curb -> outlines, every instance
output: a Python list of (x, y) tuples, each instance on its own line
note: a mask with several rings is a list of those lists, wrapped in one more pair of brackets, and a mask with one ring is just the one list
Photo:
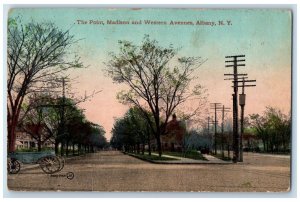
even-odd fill
[(148, 159), (144, 159), (137, 156), (136, 155), (124, 152), (121, 152), (125, 155), (128, 155), (132, 157), (136, 158), (140, 160), (152, 163), (158, 164), (159, 163)]
[(203, 164), (210, 165), (210, 164), (217, 165), (230, 165), (235, 163), (232, 162), (223, 162), (225, 163), (211, 162), (209, 164), (209, 160), (208, 162), (183, 162), (179, 163), (181, 162), (176, 162), (176, 160), (173, 162), (154, 161), (152, 160), (140, 158), (140, 157), (133, 154), (128, 153), (124, 152), (122, 152), (123, 154), (128, 155), (141, 160), (144, 161), (156, 164), (165, 164), (174, 165), (172, 164), (177, 165), (198, 165), (200, 164), (205, 165)]

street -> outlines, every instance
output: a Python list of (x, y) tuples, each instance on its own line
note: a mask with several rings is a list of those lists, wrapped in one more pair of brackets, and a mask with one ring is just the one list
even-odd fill
[[(193, 191), (226, 192), (284, 192), (289, 191), (290, 185), (290, 156), (285, 156), (244, 153), (244, 162), (236, 164), (212, 165), (207, 164), (191, 165), (176, 165), (154, 164), (140, 160), (117, 151), (103, 151), (78, 157), (73, 157), (66, 160), (66, 164), (63, 170), (58, 173), (51, 175), (44, 174), (42, 170), (38, 167), (26, 169), (26, 164), (17, 175), (8, 175), (8, 188), (11, 190), (25, 190), (38, 191), (42, 190), (81, 191)], [(74, 172), (74, 178), (68, 176), (67, 172)]]

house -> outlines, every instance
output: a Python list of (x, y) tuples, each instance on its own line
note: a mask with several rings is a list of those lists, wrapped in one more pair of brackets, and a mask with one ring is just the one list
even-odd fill
[[(16, 140), (15, 147), (17, 150), (24, 149), (37, 149), (38, 147), (38, 143), (36, 139), (35, 139), (29, 134), (19, 128), (18, 128), (16, 132)], [(43, 147), (52, 148), (54, 148), (54, 146), (53, 142), (50, 137), (47, 141), (43, 142)]]
[(17, 132), (16, 130), (16, 146), (15, 148), (19, 150), (20, 149), (28, 149), (35, 148), (36, 146), (36, 141), (27, 133), (23, 131), (18, 130)]
[(186, 131), (186, 130), (184, 126), (184, 122), (180, 121), (178, 121), (176, 115), (174, 114), (173, 113), (172, 120), (167, 123), (166, 129), (166, 133), (163, 135), (161, 135), (161, 140), (162, 150), (165, 151), (181, 151), (183, 147), (184, 139), (184, 135)]

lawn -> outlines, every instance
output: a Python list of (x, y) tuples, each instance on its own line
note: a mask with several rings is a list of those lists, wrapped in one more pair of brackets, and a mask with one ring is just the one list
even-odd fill
[(157, 155), (153, 155), (149, 156), (148, 154), (141, 155), (143, 154), (129, 153), (128, 154), (130, 155), (144, 160), (155, 161), (165, 161), (174, 160), (178, 160), (178, 159), (167, 157), (160, 157)]
[(189, 151), (185, 153), (181, 152), (166, 152), (168, 151), (163, 152), (163, 156), (164, 154), (167, 155), (181, 157), (193, 159), (198, 160), (207, 160), (206, 158), (202, 156), (202, 154), (198, 152), (193, 150), (194, 151)]

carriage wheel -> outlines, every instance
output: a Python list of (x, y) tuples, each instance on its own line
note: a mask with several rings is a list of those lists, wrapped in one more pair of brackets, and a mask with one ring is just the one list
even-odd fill
[(61, 163), (60, 165), (60, 160), (55, 156), (49, 156), (42, 158), (39, 162), (41, 169), (47, 174), (52, 174), (59, 171), (60, 169)]
[(8, 173), (11, 174), (17, 174), (20, 170), (21, 165), (20, 165), (19, 161), (13, 158), (11, 159), (8, 160), (7, 170), (8, 168)]
[(60, 167), (59, 171), (60, 171), (64, 168), (65, 162), (64, 158), (62, 157), (58, 157), (60, 162)]

